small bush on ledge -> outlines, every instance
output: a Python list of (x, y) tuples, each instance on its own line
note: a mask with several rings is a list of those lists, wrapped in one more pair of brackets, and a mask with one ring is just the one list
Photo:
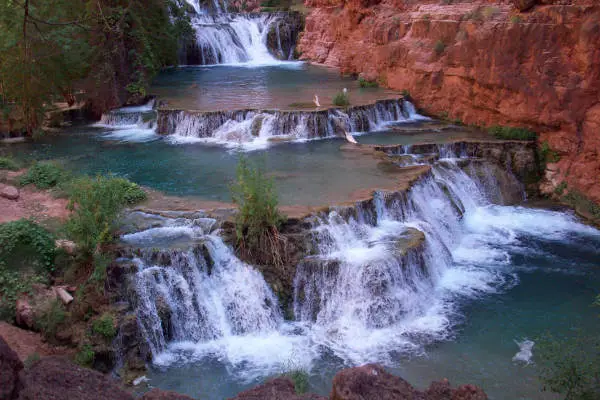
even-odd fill
[(365, 79), (361, 77), (360, 79), (359, 77), (359, 84), (361, 88), (375, 88), (379, 87), (378, 83), (375, 81), (370, 81)]
[(526, 128), (520, 128), (504, 126), (492, 126), (487, 130), (492, 134), (498, 139), (511, 140), (535, 140), (537, 137), (536, 133)]
[(336, 106), (343, 107), (349, 106), (350, 104), (349, 96), (346, 92), (343, 91), (338, 93), (334, 96), (332, 103)]
[(438, 40), (435, 45), (434, 48), (435, 53), (439, 56), (440, 55), (445, 51), (446, 47), (445, 43), (443, 41), (439, 40)]
[(233, 201), (239, 208), (235, 218), (235, 232), (238, 251), (246, 258), (260, 264), (267, 264), (282, 265), (287, 257), (285, 255), (285, 243), (279, 233), (279, 229), (286, 218), (278, 211), (278, 199), (273, 184), (273, 180), (265, 175), (264, 167), (256, 165), (251, 165), (245, 157), (240, 157), (237, 168), (237, 179), (231, 186), (231, 192)]

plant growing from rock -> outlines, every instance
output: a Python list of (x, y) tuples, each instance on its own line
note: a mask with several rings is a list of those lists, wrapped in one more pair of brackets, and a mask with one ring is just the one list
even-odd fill
[(441, 55), (444, 51), (445, 51), (446, 47), (445, 43), (443, 41), (439, 40), (435, 43), (434, 50), (437, 56)]
[(124, 179), (120, 178), (98, 176), (94, 178), (87, 177), (78, 179), (70, 183), (68, 191), (70, 195), (70, 202), (69, 207), (73, 211), (66, 225), (66, 230), (69, 236), (86, 255), (90, 255), (98, 250), (103, 245), (112, 240), (115, 221), (118, 215), (125, 206), (134, 204), (146, 198), (146, 195), (139, 186)]
[(116, 335), (117, 329), (116, 331), (114, 320), (111, 314), (106, 313), (92, 322), (92, 332), (101, 336), (108, 340), (113, 339)]
[(375, 81), (370, 81), (361, 77), (359, 79), (359, 86), (362, 88), (375, 88), (379, 87), (379, 84)]
[(349, 95), (345, 91), (341, 91), (335, 95), (332, 101), (333, 104), (340, 107), (346, 107), (350, 105)]
[(522, 128), (505, 126), (492, 126), (487, 130), (498, 139), (511, 140), (534, 140), (538, 137), (536, 133), (526, 128)]
[(54, 271), (54, 261), (56, 253), (54, 236), (40, 225), (30, 220), (23, 219), (0, 224), (0, 263), (13, 270), (18, 271), (24, 268), (33, 267), (33, 270), (39, 273), (45, 273)]
[(278, 211), (278, 198), (274, 188), (272, 178), (266, 177), (263, 165), (251, 165), (243, 155), (238, 162), (236, 177), (230, 188), (233, 202), (238, 206), (238, 211), (235, 217), (235, 232), (237, 248), (242, 255), (260, 264), (269, 264), (282, 265), (286, 259), (285, 250), (285, 242), (278, 231), (286, 218)]

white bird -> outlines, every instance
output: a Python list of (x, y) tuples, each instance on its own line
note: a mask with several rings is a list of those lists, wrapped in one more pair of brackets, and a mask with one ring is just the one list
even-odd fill
[(321, 107), (318, 96), (315, 94), (313, 101), (316, 106), (317, 107)]

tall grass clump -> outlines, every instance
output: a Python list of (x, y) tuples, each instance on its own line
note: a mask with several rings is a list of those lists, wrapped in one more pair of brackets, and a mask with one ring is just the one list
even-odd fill
[(239, 160), (236, 172), (236, 179), (231, 186), (232, 201), (239, 207), (235, 219), (235, 232), (238, 251), (243, 255), (258, 263), (282, 265), (285, 259), (285, 246), (283, 238), (279, 235), (279, 229), (286, 218), (278, 211), (278, 197), (273, 185), (273, 179), (266, 176), (263, 165), (252, 165), (243, 155)]
[(375, 81), (368, 80), (364, 78), (360, 77), (359, 80), (359, 86), (362, 88), (375, 88), (379, 87), (379, 84)]
[(69, 208), (73, 211), (66, 225), (66, 230), (68, 235), (86, 255), (91, 255), (101, 246), (111, 241), (113, 236), (114, 226), (117, 217), (125, 206), (132, 205), (147, 198), (145, 192), (137, 185), (125, 179), (112, 177), (98, 176), (94, 178), (86, 177), (73, 180), (69, 185), (68, 191), (70, 200)]
[(335, 106), (344, 107), (348, 106), (350, 105), (350, 101), (348, 93), (344, 91), (341, 91), (335, 95), (332, 101)]
[(492, 134), (498, 139), (511, 140), (535, 140), (537, 137), (536, 133), (526, 128), (521, 128), (505, 126), (492, 126), (487, 130)]

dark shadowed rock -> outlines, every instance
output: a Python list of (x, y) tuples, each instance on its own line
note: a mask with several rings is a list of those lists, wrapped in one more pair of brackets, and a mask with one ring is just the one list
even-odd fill
[(117, 382), (98, 372), (77, 366), (65, 358), (55, 357), (46, 357), (35, 363), (27, 370), (21, 372), (20, 376), (24, 387), (19, 393), (18, 400), (48, 400), (52, 399), (85, 400), (99, 399), (108, 400), (134, 400), (133, 396), (119, 386)]
[(513, 0), (513, 5), (520, 11), (526, 11), (530, 9), (537, 4), (537, 0)]
[(330, 400), (487, 400), (487, 396), (480, 388), (470, 385), (461, 386), (455, 390), (446, 379), (440, 382), (433, 382), (428, 390), (424, 392), (418, 391), (402, 378), (392, 375), (385, 371), (383, 367), (373, 364), (369, 364), (364, 366), (346, 369), (338, 373), (334, 378)]
[(195, 400), (188, 396), (177, 393), (176, 392), (159, 390), (160, 389), (155, 388), (141, 397), (141, 400)]
[(5, 400), (14, 399), (17, 397), (20, 387), (19, 376), (19, 372), (23, 369), (23, 365), (18, 356), (8, 345), (0, 335), (0, 400)]
[(296, 394), (293, 381), (290, 378), (280, 377), (268, 381), (261, 385), (243, 392), (242, 392), (230, 400), (327, 400), (324, 397), (313, 394), (304, 394), (302, 395)]

